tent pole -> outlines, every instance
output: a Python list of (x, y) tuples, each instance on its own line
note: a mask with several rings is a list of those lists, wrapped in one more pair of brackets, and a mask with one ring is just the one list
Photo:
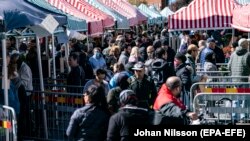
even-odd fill
[(6, 35), (4, 34), (2, 34), (2, 57), (3, 65), (2, 70), (3, 68), (2, 72), (3, 70), (3, 79), (2, 77), (3, 81), (2, 79), (3, 84), (2, 86), (4, 90), (4, 104), (7, 106), (9, 106), (8, 99), (8, 78), (7, 73), (8, 75), (7, 62), (7, 58), (6, 60), (7, 55), (5, 54), (7, 54), (6, 47)]
[(38, 61), (39, 71), (40, 83), (40, 87), (42, 94), (42, 99), (43, 105), (42, 103), (43, 111), (43, 118), (44, 130), (45, 138), (48, 139), (48, 134), (47, 125), (47, 121), (46, 110), (44, 109), (45, 103), (45, 94), (43, 93), (44, 91), (43, 75), (42, 69), (41, 56), (41, 52), (40, 47), (39, 38), (37, 35), (36, 37), (37, 53)]
[[(250, 32), (248, 32), (248, 39), (250, 39)], [(248, 47), (248, 53), (249, 51), (249, 45)]]
[(66, 45), (65, 48), (65, 56), (67, 69), (67, 73), (70, 72), (70, 69), (68, 61), (69, 55), (69, 43), (64, 44)]
[(55, 57), (55, 48), (54, 37), (55, 37), (53, 33), (52, 35), (52, 57), (53, 61), (52, 59), (53, 63), (53, 78), (55, 81), (56, 77), (56, 70)]
[[(2, 81), (3, 85), (2, 86), (4, 90), (4, 104), (7, 106), (9, 106), (8, 99), (8, 85), (7, 87), (8, 81), (8, 75), (7, 77), (8, 72), (7, 65), (7, 61), (6, 56), (7, 58), (6, 51), (7, 53), (6, 48), (6, 37), (5, 33), (2, 33), (1, 37), (2, 43), (2, 54), (3, 68), (2, 66), (3, 76)], [(6, 133), (6, 141), (10, 140), (9, 139), (9, 130), (7, 130)], [(7, 117), (8, 119), (8, 115), (9, 115), (7, 110), (5, 112), (7, 113)]]
[(46, 56), (49, 56), (49, 51), (48, 46), (49, 48), (48, 44), (49, 45), (48, 37), (46, 35), (45, 40), (45, 46)]

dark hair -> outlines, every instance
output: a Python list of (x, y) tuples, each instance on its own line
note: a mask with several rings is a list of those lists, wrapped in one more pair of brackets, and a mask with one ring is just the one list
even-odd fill
[(117, 82), (117, 86), (118, 86), (123, 90), (127, 89), (129, 86), (128, 78), (130, 77), (126, 74), (122, 73), (118, 75)]
[(161, 48), (157, 48), (155, 52), (156, 59), (157, 58), (162, 58), (163, 55), (167, 53), (165, 49)]
[(168, 46), (169, 41), (168, 40), (167, 38), (163, 38), (165, 39), (161, 39), (161, 46)]
[(233, 42), (232, 45), (233, 49), (234, 48), (238, 47), (238, 42)]
[(177, 54), (176, 52), (175, 58), (176, 58), (181, 61), (183, 62), (181, 63), (185, 63), (186, 61), (186, 56), (182, 53), (178, 52)]
[(124, 71), (125, 71), (125, 66), (121, 63), (116, 63), (116, 67), (119, 72)]
[(106, 76), (107, 72), (103, 69), (97, 69), (95, 73), (95, 75), (105, 74)]
[(109, 40), (109, 46), (113, 46), (111, 45), (115, 44), (116, 41), (114, 39), (110, 39), (112, 40)]
[(128, 48), (128, 45), (124, 44), (123, 43), (120, 47), (120, 50), (123, 51), (125, 51), (123, 50)]
[(85, 91), (85, 94), (89, 96), (90, 98), (90, 103), (94, 104), (94, 105), (98, 106), (105, 112), (109, 114), (110, 114), (108, 109), (108, 105), (106, 99), (104, 91), (105, 91), (104, 87), (102, 86), (101, 86), (92, 85), (88, 87), (87, 91)]
[(71, 52), (73, 53), (70, 53), (69, 58), (72, 57), (75, 61), (76, 59), (79, 64), (79, 58), (80, 60), (79, 55), (79, 53), (75, 52)]
[(26, 51), (28, 47), (27, 46), (25, 43), (21, 43), (19, 49), (21, 51)]

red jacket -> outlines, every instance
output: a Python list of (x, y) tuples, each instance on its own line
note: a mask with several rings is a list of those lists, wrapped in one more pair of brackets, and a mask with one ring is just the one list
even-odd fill
[(172, 92), (167, 88), (166, 84), (163, 84), (161, 88), (158, 93), (158, 95), (155, 101), (153, 108), (155, 110), (160, 110), (160, 108), (164, 105), (168, 103), (172, 103), (171, 102), (175, 104), (183, 110), (187, 109), (186, 108), (182, 101), (173, 96)]

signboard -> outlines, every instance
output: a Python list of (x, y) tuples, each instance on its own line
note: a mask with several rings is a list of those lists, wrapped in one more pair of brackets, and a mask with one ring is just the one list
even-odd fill
[(43, 37), (48, 36), (54, 33), (55, 30), (59, 24), (54, 18), (52, 15), (48, 15), (39, 25), (32, 26), (30, 27), (33, 31), (38, 37)]

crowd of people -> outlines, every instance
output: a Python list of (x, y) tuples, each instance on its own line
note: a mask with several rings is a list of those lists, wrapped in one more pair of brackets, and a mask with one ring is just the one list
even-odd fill
[[(188, 125), (193, 120), (197, 120), (198, 117), (196, 113), (189, 110), (190, 100), (190, 89), (192, 85), (197, 82), (207, 81), (207, 75), (214, 75), (208, 71), (218, 71), (218, 67), (215, 63), (226, 63), (226, 55), (220, 47), (221, 43), (218, 37), (219, 32), (215, 31), (211, 34), (205, 34), (198, 32), (183, 32), (181, 37), (181, 43), (176, 52), (169, 44), (169, 35), (166, 24), (161, 31), (158, 26), (152, 27), (136, 34), (132, 31), (115, 34), (105, 37), (103, 46), (94, 42), (86, 43), (72, 39), (69, 41), (70, 53), (66, 61), (65, 56), (65, 45), (58, 44), (55, 58), (57, 71), (59, 72), (62, 65), (65, 67), (67, 86), (81, 86), (83, 89), (83, 97), (85, 104), (82, 108), (76, 109), (71, 118), (66, 133), (69, 138), (80, 140), (96, 141), (100, 140), (128, 140), (129, 134), (129, 127), (132, 125), (148, 125), (169, 124)], [(36, 41), (32, 39), (27, 46), (23, 42), (16, 52), (15, 39), (11, 38), (7, 40), (8, 62), (8, 78), (10, 79), (9, 96), (9, 105), (15, 109), (17, 116), (23, 121), (25, 118), (27, 122), (20, 122), (19, 128), (21, 129), (29, 120), (24, 117), (27, 113), (28, 106), (27, 102), (30, 98), (30, 93), (26, 90), (33, 90), (32, 79), (39, 77)], [(249, 43), (247, 39), (243, 38), (235, 41), (232, 47), (231, 56), (228, 64), (231, 75), (240, 76), (249, 76), (250, 72), (250, 56), (248, 50)], [(199, 68), (205, 72), (205, 74), (197, 74), (197, 63), (200, 63)], [(67, 89), (67, 93), (78, 93), (79, 91), (75, 89)], [(3, 94), (1, 94), (0, 103), (3, 104)]]

